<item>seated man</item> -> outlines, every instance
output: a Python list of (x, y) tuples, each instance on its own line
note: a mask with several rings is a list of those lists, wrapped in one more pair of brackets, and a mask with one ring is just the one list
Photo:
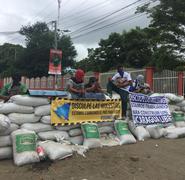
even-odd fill
[(127, 72), (123, 71), (123, 66), (119, 65), (117, 68), (117, 72), (108, 83), (107, 86), (107, 91), (111, 96), (112, 92), (113, 91), (114, 91), (120, 95), (122, 102), (122, 116), (123, 118), (126, 117), (127, 106), (129, 90), (130, 90), (130, 86), (132, 85), (132, 80), (130, 74)]
[(86, 94), (85, 92), (85, 97), (89, 99), (95, 99), (104, 100), (105, 98), (105, 97), (98, 81), (95, 77), (91, 77), (90, 76), (89, 81), (85, 86), (85, 88)]
[(144, 81), (144, 76), (142, 75), (138, 75), (136, 78), (136, 80), (134, 80), (133, 85), (133, 92), (138, 93), (146, 94), (150, 94), (151, 93), (150, 86), (146, 83)]
[(79, 69), (77, 69), (76, 73), (75, 71), (75, 76), (70, 78), (67, 84), (67, 90), (70, 92), (71, 96), (72, 99), (76, 99), (85, 98), (84, 80), (84, 75), (85, 75), (83, 70)]
[(2, 99), (6, 101), (9, 100), (10, 97), (14, 95), (20, 94), (21, 95), (26, 94), (28, 93), (28, 89), (27, 89), (26, 85), (25, 85), (20, 82), (21, 80), (21, 76), (17, 73), (15, 73), (12, 78), (12, 82), (5, 85), (1, 90), (0, 95), (0, 99)]

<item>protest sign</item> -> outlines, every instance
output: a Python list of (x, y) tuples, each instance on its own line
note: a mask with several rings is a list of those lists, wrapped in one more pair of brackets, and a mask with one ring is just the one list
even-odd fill
[(62, 124), (62, 125), (66, 124), (88, 122), (112, 121), (114, 119), (121, 118), (121, 101), (117, 99), (109, 100), (95, 100), (83, 99), (79, 100), (69, 99), (58, 99), (53, 101), (52, 100), (51, 111), (51, 123), (54, 124)]
[(169, 108), (165, 97), (164, 96), (160, 96), (152, 97), (146, 95), (135, 93), (131, 93), (129, 96), (132, 114), (134, 124), (136, 125), (140, 125), (159, 124), (157, 123), (161, 124), (170, 123), (171, 121), (171, 116)]

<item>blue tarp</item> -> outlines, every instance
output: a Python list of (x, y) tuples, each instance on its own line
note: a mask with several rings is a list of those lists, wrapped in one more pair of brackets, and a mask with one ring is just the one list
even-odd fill
[(66, 97), (68, 95), (67, 91), (63, 91), (51, 90), (29, 90), (30, 97), (31, 96), (53, 96), (62, 97)]

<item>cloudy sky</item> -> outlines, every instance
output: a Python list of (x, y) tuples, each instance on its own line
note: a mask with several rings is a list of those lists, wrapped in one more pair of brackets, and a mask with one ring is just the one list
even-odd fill
[(71, 30), (66, 34), (70, 35), (78, 53), (77, 61), (87, 55), (87, 48), (94, 48), (98, 46), (99, 39), (106, 39), (111, 32), (121, 32), (124, 30), (128, 30), (137, 26), (144, 27), (148, 25), (149, 21), (145, 15), (139, 14), (134, 14), (136, 7), (143, 5), (145, 3), (151, 0), (61, 0), (60, 7), (60, 12), (58, 15), (58, 0), (29, 0), (31, 1), (23, 0), (0, 0), (0, 45), (6, 42), (24, 45), (24, 37), (23, 37), (17, 33), (14, 34), (6, 32), (13, 31), (19, 31), (21, 27), (27, 25), (31, 25), (38, 21), (49, 23), (54, 20), (58, 20), (58, 28), (61, 30)]

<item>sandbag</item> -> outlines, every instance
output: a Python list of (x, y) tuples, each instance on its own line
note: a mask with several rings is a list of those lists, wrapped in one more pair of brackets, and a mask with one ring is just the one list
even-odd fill
[(106, 146), (110, 147), (119, 145), (120, 140), (119, 142), (119, 140), (115, 135), (111, 134), (107, 135), (107, 134), (103, 136), (102, 135), (100, 139), (102, 146)]
[(82, 134), (82, 130), (80, 128), (77, 128), (69, 130), (69, 134), (71, 137), (78, 136)]
[(101, 134), (106, 133), (108, 134), (114, 132), (114, 128), (110, 126), (103, 126), (98, 128), (99, 130), (100, 135)]
[(26, 123), (21, 125), (21, 129), (25, 129), (29, 130), (34, 131), (37, 133), (39, 132), (50, 131), (54, 129), (51, 125), (40, 123)]
[(11, 134), (12, 132), (20, 128), (19, 127), (17, 124), (11, 123), (9, 128), (2, 132), (0, 132), (0, 136), (3, 136)]
[(116, 120), (114, 124), (114, 125), (116, 132), (117, 135), (120, 141), (119, 144), (121, 145), (125, 144), (129, 144), (136, 143), (136, 139), (134, 137), (130, 132), (128, 128), (128, 125), (126, 121), (118, 120)]
[(43, 117), (39, 120), (43, 123), (46, 124), (51, 124), (51, 116), (41, 116)]
[(100, 135), (97, 124), (93, 123), (83, 123), (85, 124), (81, 124), (81, 128), (83, 133), (84, 140), (83, 145), (84, 146), (88, 147), (89, 149), (92, 148), (101, 147)]
[(163, 129), (162, 125), (157, 125), (159, 124), (155, 125), (150, 125), (146, 126), (147, 131), (149, 132), (151, 138), (158, 139), (162, 137), (163, 136), (164, 128)]
[(54, 127), (58, 130), (65, 131), (69, 131), (71, 129), (77, 128), (81, 126), (78, 124), (74, 125), (71, 125), (59, 126)]
[(12, 147), (1, 147), (0, 150), (0, 160), (5, 159), (11, 159), (13, 156)]
[(169, 107), (170, 112), (179, 111), (180, 111), (181, 108), (179, 106), (175, 105), (168, 104), (170, 105), (168, 105)]
[(185, 112), (185, 105), (184, 107), (180, 107), (180, 110), (184, 112)]
[(12, 145), (12, 141), (10, 135), (6, 136), (0, 136), (0, 147), (12, 146), (10, 145)]
[(176, 127), (185, 127), (185, 117), (184, 113), (179, 111), (180, 112), (173, 112), (172, 114), (172, 118), (173, 122)]
[(45, 142), (41, 142), (37, 143), (43, 148), (50, 160), (52, 160), (63, 159), (67, 157), (72, 156), (73, 152), (71, 147), (66, 145), (51, 141), (43, 141)]
[(36, 114), (34, 115), (41, 116), (45, 116), (50, 115), (50, 113), (51, 105), (49, 104), (50, 105), (45, 105), (36, 107), (34, 113)]
[(6, 131), (10, 126), (10, 121), (8, 117), (2, 114), (0, 114), (0, 132)]
[(173, 139), (185, 137), (185, 127), (174, 127), (176, 128), (171, 127), (169, 128), (165, 128), (164, 132), (164, 136), (167, 138)]
[(174, 94), (170, 93), (165, 93), (164, 96), (169, 99), (169, 100), (173, 102), (178, 103), (182, 102), (184, 99), (184, 97), (182, 96), (178, 96)]
[(183, 101), (176, 104), (177, 106), (181, 107), (185, 107), (185, 100), (183, 100)]
[(32, 97), (27, 95), (14, 95), (16, 96), (12, 96), (10, 99), (12, 102), (13, 100), (13, 103), (20, 105), (27, 106), (31, 106), (35, 107), (37, 106), (46, 105), (50, 103), (49, 99), (47, 98), (36, 97)]
[(134, 134), (139, 141), (144, 141), (146, 139), (150, 138), (150, 135), (148, 131), (142, 126), (135, 126), (133, 122), (132, 121), (128, 121), (130, 122), (128, 123), (130, 131)]
[(114, 126), (114, 122), (112, 121), (108, 122), (97, 122), (98, 127), (108, 126), (112, 126), (113, 127)]
[(70, 137), (69, 140), (72, 144), (77, 145), (75, 144), (79, 145), (82, 145), (84, 140), (83, 136), (76, 136), (74, 137)]
[(5, 104), (0, 104), (0, 113), (4, 114), (15, 113), (22, 113), (29, 114), (34, 112), (34, 108), (32, 107), (25, 106), (19, 105), (12, 103), (3, 103)]
[(15, 113), (10, 113), (8, 116), (11, 122), (16, 124), (21, 125), (25, 123), (31, 123), (38, 122), (41, 117), (39, 116), (35, 116), (35, 114), (31, 113), (33, 114), (29, 114)]
[(36, 140), (37, 140), (35, 132), (23, 129), (20, 129), (15, 131), (11, 134), (13, 145), (13, 149), (14, 163), (19, 166), (26, 164), (38, 162), (40, 161), (39, 157), (36, 151)]
[(68, 139), (69, 137), (68, 133), (66, 131), (62, 131), (52, 130), (53, 131), (43, 132), (39, 132), (38, 135), (41, 140), (56, 140), (56, 137), (65, 138), (63, 139)]

